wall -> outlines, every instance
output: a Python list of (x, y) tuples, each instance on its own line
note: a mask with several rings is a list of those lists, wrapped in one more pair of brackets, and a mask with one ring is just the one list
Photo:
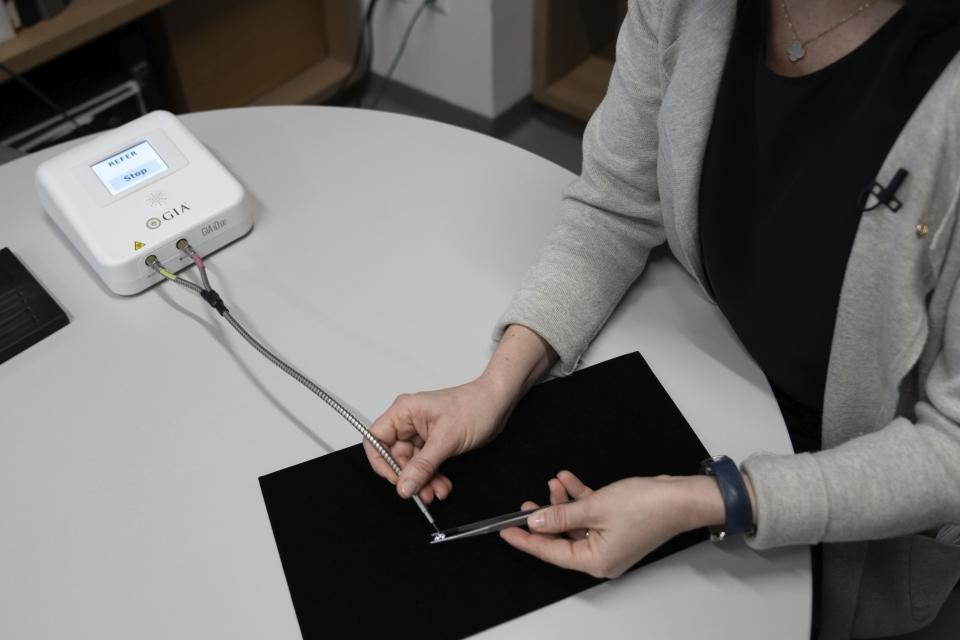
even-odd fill
[[(406, 50), (393, 76), (396, 81), (488, 118), (494, 118), (531, 92), (533, 0), (441, 0), (447, 14), (426, 10), (414, 28)], [(400, 43), (407, 24), (420, 4), (420, 0), (379, 0), (374, 18), (374, 74), (385, 75)]]

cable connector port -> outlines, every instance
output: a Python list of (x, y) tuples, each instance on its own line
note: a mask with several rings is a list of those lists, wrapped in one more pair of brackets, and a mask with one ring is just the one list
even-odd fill
[(190, 247), (189, 242), (185, 238), (179, 240), (176, 244), (177, 249), (182, 252), (187, 251)]
[(145, 265), (151, 268), (155, 268), (155, 265), (159, 267), (159, 260), (156, 255), (149, 255), (145, 260)]

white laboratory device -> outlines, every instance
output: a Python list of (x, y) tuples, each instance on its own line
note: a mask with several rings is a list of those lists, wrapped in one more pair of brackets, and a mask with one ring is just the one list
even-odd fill
[(36, 181), (42, 206), (111, 290), (122, 296), (137, 293), (164, 279), (146, 264), (146, 258), (154, 254), (171, 272), (187, 266), (188, 260), (175, 246), (180, 239), (187, 239), (200, 254), (207, 255), (247, 233), (253, 225), (252, 206), (243, 187), (207, 149), (169, 112), (155, 111), (98, 136), (42, 163), (37, 170)]

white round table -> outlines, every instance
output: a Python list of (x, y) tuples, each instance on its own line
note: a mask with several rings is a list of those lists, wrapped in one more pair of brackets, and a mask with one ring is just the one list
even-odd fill
[[(110, 294), (41, 209), (32, 182), (36, 166), (61, 146), (0, 166), (0, 246), (9, 246), (65, 309), (70, 325), (0, 366), (0, 638), (296, 638), (299, 631), (258, 484), (259, 476), (359, 442), (359, 436), (333, 412), (249, 348), (198, 297), (168, 282), (131, 298)], [(397, 393), (458, 384), (480, 373), (492, 349), (491, 330), (556, 217), (561, 191), (575, 176), (548, 161), (486, 136), (434, 122), (386, 113), (324, 107), (273, 107), (190, 114), (182, 120), (252, 192), (258, 205), (252, 233), (209, 257), (212, 280), (239, 317), (281, 354), (348, 402), (368, 421), (378, 416)], [(484, 638), (534, 637), (807, 639), (811, 599), (809, 555), (804, 547), (757, 554), (740, 543), (705, 544), (480, 634)], [(653, 261), (587, 354), (585, 366), (639, 349), (710, 451), (742, 459), (752, 451), (790, 452), (790, 440), (766, 383), (717, 310), (670, 258)]]

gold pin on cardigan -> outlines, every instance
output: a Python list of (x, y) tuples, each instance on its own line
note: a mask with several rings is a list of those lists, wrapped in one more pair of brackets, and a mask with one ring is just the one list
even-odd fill
[(929, 226), (925, 223), (920, 223), (916, 225), (916, 232), (918, 237), (923, 237), (927, 235), (929, 231)]

